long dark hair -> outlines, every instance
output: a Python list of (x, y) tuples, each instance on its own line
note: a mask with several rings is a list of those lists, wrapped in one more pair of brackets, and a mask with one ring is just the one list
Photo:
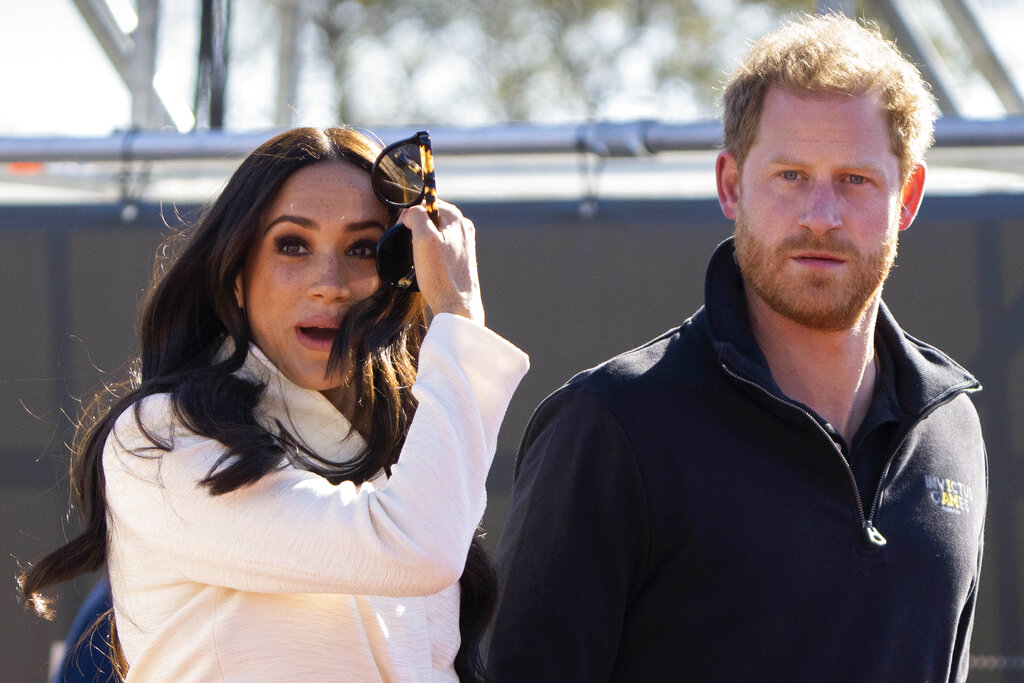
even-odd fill
[[(330, 356), (351, 358), (356, 402), (351, 426), (365, 438), (366, 446), (353, 461), (336, 466), (309, 452), (281, 427), (279, 432), (267, 431), (253, 416), (264, 387), (234, 376), (247, 357), (251, 334), (244, 314), (233, 295), (236, 279), (257, 236), (259, 220), (286, 180), (299, 168), (320, 162), (348, 163), (369, 172), (380, 147), (364, 135), (350, 128), (299, 128), (282, 133), (257, 148), (239, 166), (220, 195), (192, 228), (171, 237), (158, 252), (153, 281), (142, 307), (139, 324), (140, 351), (125, 382), (101, 391), (84, 412), (76, 430), (71, 465), (72, 492), (84, 526), (81, 534), (31, 567), (19, 580), (24, 603), (44, 617), (53, 618), (52, 604), (40, 591), (101, 567), (106, 560), (107, 542), (105, 483), (102, 461), (103, 447), (119, 415), (134, 406), (137, 423), (141, 399), (156, 393), (169, 393), (178, 419), (192, 431), (226, 445), (226, 454), (200, 483), (214, 496), (254, 483), (288, 458), (336, 483), (345, 479), (361, 483), (396, 463), (417, 404), (410, 389), (415, 379), (418, 355), (426, 329), (426, 308), (421, 294), (383, 287), (348, 310)], [(497, 582), (485, 552), (474, 538), (461, 581), (460, 629), (463, 642), (455, 661), (456, 673), (465, 680), (480, 679), (479, 642), (494, 606)], [(169, 450), (171, 446), (151, 437), (157, 449)], [(232, 350), (226, 358), (217, 354), (224, 347)]]

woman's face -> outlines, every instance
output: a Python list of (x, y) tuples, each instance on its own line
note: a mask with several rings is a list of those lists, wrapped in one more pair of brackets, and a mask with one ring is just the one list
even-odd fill
[(381, 285), (375, 270), (375, 245), (389, 222), (387, 210), (373, 195), (368, 173), (346, 162), (323, 162), (301, 168), (290, 176), (260, 219), (257, 235), (236, 284), (236, 297), (246, 312), (253, 341), (287, 378), (303, 388), (320, 391), (341, 408), (347, 405), (344, 387), (351, 368), (344, 367), (330, 377), (326, 376), (327, 362), (336, 331), (349, 308), (376, 291)]

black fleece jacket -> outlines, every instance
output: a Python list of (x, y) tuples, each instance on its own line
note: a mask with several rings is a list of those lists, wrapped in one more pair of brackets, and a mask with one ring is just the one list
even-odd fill
[(964, 679), (980, 568), (987, 493), (987, 463), (978, 417), (967, 394), (981, 387), (974, 378), (945, 355), (902, 332), (883, 303), (875, 331), (882, 375), (867, 417), (850, 446), (811, 409), (785, 397), (775, 383), (749, 328), (740, 276), (729, 239), (716, 250), (707, 273), (705, 306), (677, 329), (573, 378), (540, 405), (527, 428), (517, 462), (512, 507), (496, 553), (502, 587), (487, 660), (490, 673), (498, 682), (531, 681), (940, 681)]

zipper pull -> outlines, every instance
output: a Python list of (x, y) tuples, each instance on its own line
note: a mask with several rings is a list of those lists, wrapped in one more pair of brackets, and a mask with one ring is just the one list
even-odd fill
[(887, 542), (886, 540), (874, 526), (871, 520), (865, 520), (863, 524), (863, 529), (866, 535), (867, 540), (871, 545), (879, 548), (885, 546)]

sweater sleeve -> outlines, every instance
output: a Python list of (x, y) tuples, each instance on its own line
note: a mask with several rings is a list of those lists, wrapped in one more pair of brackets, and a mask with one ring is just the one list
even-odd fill
[(581, 681), (610, 680), (628, 604), (640, 584), (649, 549), (647, 503), (631, 445), (617, 418), (600, 397), (584, 389), (561, 389), (538, 408), (524, 437), (519, 457), (510, 513), (500, 540), (496, 556), (501, 586), (487, 662), (488, 674), (502, 682)]
[(442, 314), (434, 319), (421, 347), (418, 378), (412, 390), (419, 402), (400, 459), (386, 485), (378, 489), (371, 484), (334, 486), (316, 474), (284, 466), (250, 485), (216, 497), (198, 484), (225, 450), (210, 438), (188, 433), (171, 419), (170, 399), (165, 395), (149, 397), (142, 404), (141, 421), (156, 437), (173, 439), (173, 450), (163, 454), (140, 432), (131, 409), (119, 418), (105, 448), (104, 462), (111, 533), (116, 542), (140, 545), (164, 558), (187, 580), (254, 592), (322, 592), (396, 596), (432, 594), (455, 582), (461, 574), (472, 535), (486, 503), (485, 480), (496, 446), (498, 429), (511, 396), (529, 366), (525, 354), (485, 328), (457, 316)]

